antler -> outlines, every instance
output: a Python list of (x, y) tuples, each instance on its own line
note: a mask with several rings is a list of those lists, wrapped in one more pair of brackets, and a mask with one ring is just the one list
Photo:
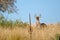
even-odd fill
[(36, 19), (36, 14), (34, 16)]
[(40, 19), (41, 18), (41, 14), (39, 14)]

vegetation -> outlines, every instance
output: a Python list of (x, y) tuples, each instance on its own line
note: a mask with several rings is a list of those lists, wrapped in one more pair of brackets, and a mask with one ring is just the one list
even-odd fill
[[(29, 40), (29, 35), (26, 29), (24, 28), (25, 29), (21, 28), (18, 27), (13, 29), (12, 30), (8, 28), (9, 29), (1, 28), (0, 29), (0, 40)], [(27, 32), (27, 33), (26, 34), (26, 32)]]
[(26, 27), (27, 25), (28, 24), (21, 21), (17, 20), (15, 21), (4, 19), (6, 18), (2, 15), (4, 14), (0, 14), (0, 27), (7, 28), (13, 28), (17, 26), (18, 27)]
[(16, 0), (0, 0), (0, 11), (5, 12), (7, 11), (11, 13), (11, 12), (15, 12), (16, 10), (16, 5), (15, 7)]
[(55, 37), (56, 35), (56, 40), (60, 40), (60, 34), (56, 34)]
[[(46, 26), (48, 27), (45, 29), (45, 28), (43, 29), (45, 30), (41, 29), (40, 30), (35, 27), (32, 27), (33, 31), (32, 32), (32, 40), (59, 40), (60, 34), (60, 26), (57, 26), (57, 24), (53, 25), (55, 24), (51, 25), (50, 24)], [(0, 40), (30, 40), (30, 35), (28, 31), (28, 29), (21, 27), (23, 28), (16, 26), (16, 27), (12, 29), (6, 28), (8, 29), (0, 27)], [(13, 27), (14, 27), (14, 26), (13, 25)]]

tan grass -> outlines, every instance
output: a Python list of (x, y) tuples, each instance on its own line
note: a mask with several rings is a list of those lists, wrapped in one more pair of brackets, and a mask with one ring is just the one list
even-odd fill
[[(29, 34), (30, 35), (28, 31), (28, 28), (24, 28), (16, 27), (13, 29), (6, 28), (8, 29), (0, 27), (0, 40), (30, 40)], [(46, 30), (45, 28), (43, 29), (37, 29), (37, 28), (33, 26), (32, 29), (33, 27), (32, 34), (32, 40), (56, 40), (55, 36), (56, 34), (60, 34), (60, 26), (59, 26), (56, 24), (50, 25), (52, 24), (48, 24)]]

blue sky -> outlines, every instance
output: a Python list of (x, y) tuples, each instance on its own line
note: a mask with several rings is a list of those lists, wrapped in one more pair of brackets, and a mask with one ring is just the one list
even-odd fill
[(41, 14), (40, 22), (49, 23), (53, 23), (60, 22), (60, 0), (17, 0), (17, 3), (16, 3), (18, 10), (19, 8), (18, 13), (20, 14), (12, 14), (8, 15), (9, 17), (8, 18), (13, 20), (18, 19), (20, 19), (25, 22), (29, 22), (29, 12), (31, 15), (31, 19), (32, 23), (35, 23), (35, 19), (34, 15), (37, 14), (37, 15)]

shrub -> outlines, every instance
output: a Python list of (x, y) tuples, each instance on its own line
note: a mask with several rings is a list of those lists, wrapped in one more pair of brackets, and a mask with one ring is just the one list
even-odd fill
[(60, 34), (56, 34), (56, 36), (55, 34), (56, 40), (60, 40)]

